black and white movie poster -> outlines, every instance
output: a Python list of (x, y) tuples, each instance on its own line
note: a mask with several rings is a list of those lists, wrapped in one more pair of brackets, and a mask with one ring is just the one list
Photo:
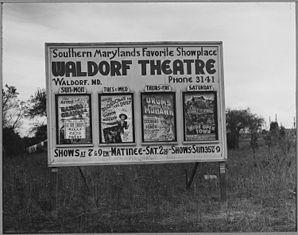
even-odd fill
[(162, 93), (142, 93), (141, 101), (142, 103), (142, 118), (143, 142), (167, 142), (176, 141), (176, 122), (175, 99), (175, 94), (171, 92), (167, 93), (166, 92)]
[(57, 144), (88, 144), (92, 143), (91, 124), (91, 116), (90, 99), (90, 95), (58, 95), (56, 96), (57, 134)]
[(99, 94), (100, 112), (100, 143), (134, 143), (134, 127), (133, 104), (133, 94)]
[(183, 92), (184, 129), (184, 141), (210, 141), (218, 139), (217, 130), (216, 97), (216, 92)]

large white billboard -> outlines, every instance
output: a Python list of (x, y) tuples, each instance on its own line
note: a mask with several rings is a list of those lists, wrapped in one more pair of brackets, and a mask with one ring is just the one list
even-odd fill
[(149, 43), (46, 43), (46, 70), (48, 129), (48, 163), (50, 167), (67, 166), (80, 166), (106, 164), (133, 164), (152, 163), (226, 161), (225, 113), (224, 100), (222, 42), (151, 42)]

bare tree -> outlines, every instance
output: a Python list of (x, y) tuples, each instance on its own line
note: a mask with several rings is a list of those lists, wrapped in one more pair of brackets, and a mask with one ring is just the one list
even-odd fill
[(6, 84), (4, 89), (2, 91), (2, 95), (3, 99), (2, 104), (2, 118), (3, 122), (2, 124), (3, 128), (10, 128), (14, 130), (15, 131), (21, 126), (22, 122), (22, 118), (23, 118), (25, 114), (26, 108), (25, 102), (19, 100), (18, 97), (19, 94), (14, 86), (10, 86)]
[(29, 104), (30, 104), (27, 111), (27, 115), (31, 118), (37, 117), (45, 117), (46, 115), (46, 93), (45, 89), (38, 89), (33, 96), (30, 97)]
[(31, 130), (31, 131), (40, 142), (40, 140), (44, 140), (47, 138), (47, 134), (46, 113), (46, 90), (44, 89), (38, 89), (35, 93), (35, 94), (31, 96), (29, 101), (28, 102), (28, 107), (26, 115), (28, 117), (35, 120), (34, 126)]

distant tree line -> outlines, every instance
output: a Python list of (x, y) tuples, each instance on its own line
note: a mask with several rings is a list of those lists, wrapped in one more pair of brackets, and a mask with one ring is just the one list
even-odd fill
[(227, 133), (227, 142), (228, 148), (233, 149), (239, 149), (239, 145), (240, 135), (241, 131), (245, 132), (245, 131), (249, 133), (250, 135), (250, 139), (251, 145), (253, 148), (257, 148), (257, 144), (258, 134), (262, 129), (262, 127), (264, 123), (264, 119), (256, 114), (252, 113), (249, 108), (248, 109), (240, 110), (235, 110), (227, 109), (226, 113)]
[(273, 146), (279, 146), (285, 153), (289, 151), (293, 143), (294, 136), (291, 137), (287, 136), (286, 130), (284, 126), (279, 126), (278, 122), (271, 122), (270, 124), (269, 131), (263, 128), (264, 123), (264, 119), (256, 114), (252, 113), (249, 108), (242, 110), (234, 110), (228, 109), (226, 113), (227, 133), (227, 141), (228, 149), (239, 149), (239, 145), (241, 134), (243, 132), (242, 136), (249, 136), (250, 146), (253, 152), (254, 159), (256, 155), (256, 151), (258, 148), (261, 140), (268, 146), (269, 152)]

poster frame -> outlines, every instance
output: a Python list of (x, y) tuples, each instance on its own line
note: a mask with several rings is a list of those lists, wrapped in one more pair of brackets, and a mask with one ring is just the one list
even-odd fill
[[(183, 143), (207, 143), (205, 142), (211, 143), (215, 143), (219, 142), (219, 129), (218, 127), (219, 125), (218, 108), (217, 91), (207, 91), (201, 90), (203, 91), (183, 91), (182, 94), (182, 99), (183, 117)], [(209, 94), (214, 94), (214, 101), (215, 105), (214, 108), (215, 126), (215, 140), (186, 140), (186, 132), (185, 113), (185, 96), (188, 94)]]
[[(135, 132), (135, 128), (134, 105), (134, 93), (130, 92), (123, 92), (119, 93), (115, 92), (117, 93), (98, 93), (98, 121), (99, 129), (98, 127), (99, 133), (99, 144), (100, 146), (117, 145), (136, 145)], [(112, 143), (105, 143), (102, 141), (102, 137), (101, 133), (102, 129), (101, 120), (101, 97), (104, 96), (115, 96), (117, 95), (127, 95), (131, 96), (131, 101), (132, 121), (132, 133), (133, 141), (131, 142)]]
[[(150, 144), (165, 144), (169, 145), (177, 143), (177, 119), (176, 100), (176, 92), (172, 91), (168, 91), (170, 92), (140, 92), (140, 96), (141, 114), (141, 129), (142, 133), (141, 135), (142, 139), (142, 143), (143, 145)], [(174, 118), (174, 122), (175, 126), (174, 127), (175, 139), (171, 141), (163, 141), (165, 140), (159, 141), (145, 141), (144, 138), (144, 127), (143, 123), (144, 119), (143, 114), (144, 109), (143, 100), (143, 96), (146, 95), (153, 95), (156, 94), (160, 94), (158, 95), (167, 94), (171, 94), (173, 97), (173, 104)]]
[[(55, 116), (56, 126), (55, 124), (56, 130), (55, 129), (56, 139), (56, 143), (57, 147), (61, 147), (82, 146), (88, 146), (93, 145), (92, 119), (92, 109), (91, 94), (75, 94), (71, 93), (67, 94), (61, 94), (57, 93), (56, 95), (55, 93)], [(89, 116), (90, 132), (90, 136), (91, 140), (90, 143), (81, 143), (77, 144), (77, 143), (68, 144), (64, 143), (62, 144), (58, 143), (59, 135), (59, 129), (58, 110), (58, 97), (60, 97), (61, 96), (85, 96), (89, 97), (89, 103), (88, 101), (89, 109)]]

